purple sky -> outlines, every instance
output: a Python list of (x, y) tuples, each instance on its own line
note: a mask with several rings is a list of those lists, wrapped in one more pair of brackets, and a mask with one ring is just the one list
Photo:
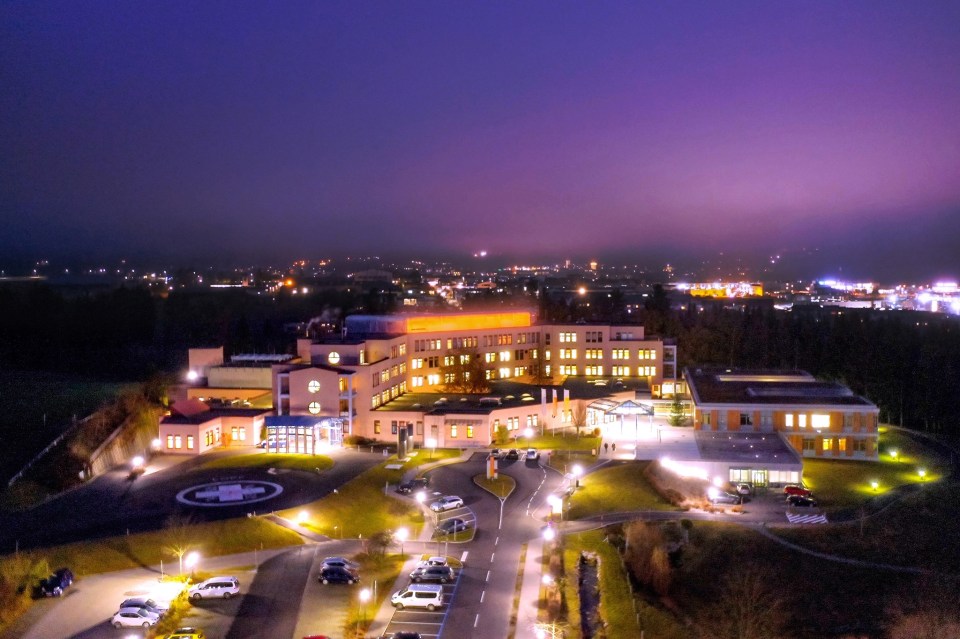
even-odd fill
[(505, 258), (680, 259), (718, 251), (755, 257), (819, 246), (832, 266), (872, 276), (878, 268), (925, 276), (960, 275), (960, 3), (956, 2), (471, 2), (71, 2), (4, 2), (0, 15), (0, 255), (94, 259), (119, 256), (196, 261), (247, 262), (375, 253), (406, 256), (467, 255), (480, 248)]

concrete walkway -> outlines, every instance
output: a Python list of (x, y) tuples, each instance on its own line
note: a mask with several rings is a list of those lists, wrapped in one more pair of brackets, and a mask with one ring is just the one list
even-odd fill
[(543, 570), (544, 543), (542, 538), (537, 536), (527, 544), (525, 557), (522, 567), (522, 575), (515, 635), (515, 639), (523, 639), (535, 637), (533, 630), (538, 621)]

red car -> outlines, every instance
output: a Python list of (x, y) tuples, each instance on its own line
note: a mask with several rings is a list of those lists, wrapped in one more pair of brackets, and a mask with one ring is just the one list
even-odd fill
[(812, 491), (809, 490), (797, 485), (789, 485), (784, 487), (784, 495), (789, 496), (811, 497)]

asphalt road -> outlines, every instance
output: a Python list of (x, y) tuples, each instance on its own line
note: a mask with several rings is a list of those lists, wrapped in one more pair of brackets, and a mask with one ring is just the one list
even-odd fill
[[(500, 524), (500, 500), (471, 482), (473, 476), (484, 472), (485, 453), (477, 453), (466, 463), (442, 467), (430, 473), (432, 485), (448, 494), (459, 494), (475, 514), (478, 524), (474, 542), (462, 546), (469, 554), (460, 578), (455, 599), (444, 625), (442, 637), (504, 637), (509, 635), (509, 624), (523, 544), (541, 534), (542, 524), (531, 516), (546, 507), (546, 496), (558, 487), (562, 478), (556, 473), (544, 469), (536, 462), (517, 461), (501, 463), (499, 472), (513, 477), (517, 484), (516, 489), (504, 503), (502, 528)], [(451, 543), (450, 554), (459, 555)]]

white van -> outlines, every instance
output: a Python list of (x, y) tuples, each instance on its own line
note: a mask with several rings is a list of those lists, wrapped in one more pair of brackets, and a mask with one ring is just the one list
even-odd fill
[(407, 607), (420, 607), (432, 611), (444, 604), (442, 586), (438, 584), (410, 584), (405, 588), (393, 594), (391, 598), (391, 602), (394, 607), (401, 610)]
[(202, 582), (190, 588), (188, 594), (191, 599), (196, 600), (211, 598), (221, 598), (228, 599), (233, 596), (239, 594), (239, 583), (236, 577), (213, 577)]

